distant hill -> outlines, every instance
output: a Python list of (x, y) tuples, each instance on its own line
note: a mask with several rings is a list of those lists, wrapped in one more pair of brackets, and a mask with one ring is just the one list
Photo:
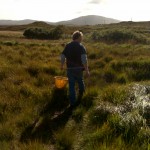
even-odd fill
[(91, 25), (102, 24), (106, 24), (117, 23), (121, 21), (115, 19), (103, 17), (101, 16), (91, 15), (87, 15), (89, 16), (82, 16), (71, 20), (58, 22), (56, 24), (71, 25)]
[(14, 25), (7, 24), (5, 25), (0, 25), (0, 31), (20, 31), (24, 30), (28, 28), (32, 28), (39, 27), (50, 29), (53, 28), (54, 25), (52, 25), (42, 21), (36, 21), (32, 20), (35, 21), (27, 24), (27, 22), (24, 23), (26, 24), (20, 25), (20, 23), (17, 25), (12, 24)]
[(37, 20), (24, 19), (26, 20), (0, 20), (0, 25), (26, 25), (34, 22)]
[[(52, 25), (60, 25), (58, 24), (65, 25), (89, 25), (104, 24), (117, 23), (121, 21), (113, 19), (100, 16), (92, 15), (87, 15), (89, 16), (84, 16), (80, 17), (70, 20), (66, 21), (62, 21), (54, 23), (50, 22), (45, 22)], [(36, 20), (31, 20), (28, 19), (24, 20), (17, 20), (19, 21), (13, 20), (0, 20), (0, 23), (1, 27), (3, 25), (25, 25), (38, 21)]]

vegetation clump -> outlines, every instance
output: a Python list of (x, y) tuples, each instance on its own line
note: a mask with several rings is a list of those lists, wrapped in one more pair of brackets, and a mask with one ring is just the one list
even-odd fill
[(35, 39), (47, 39), (56, 40), (60, 38), (61, 38), (61, 37), (63, 33), (63, 31), (60, 26), (58, 26), (53, 29), (49, 31), (43, 28), (30, 28), (25, 30), (23, 34), (26, 38)]
[(147, 43), (147, 41), (145, 37), (143, 35), (132, 32), (134, 31), (124, 30), (120, 30), (114, 29), (116, 30), (111, 29), (113, 30), (107, 29), (109, 30), (104, 30), (97, 32), (93, 32), (91, 36), (92, 40), (96, 41), (100, 41), (108, 43), (127, 43), (125, 42), (134, 43)]
[[(92, 109), (91, 110), (89, 114), (89, 126), (92, 126), (94, 130), (91, 130), (91, 133), (87, 134), (85, 141), (87, 144), (93, 147), (96, 142), (99, 146), (96, 147), (102, 146), (104, 141), (108, 144), (107, 147), (113, 143), (114, 143), (114, 138), (119, 138), (121, 143), (125, 143), (126, 147), (125, 150), (128, 146), (130, 147), (134, 146), (136, 142), (137, 146), (138, 147), (142, 148), (145, 147), (145, 150), (148, 144), (150, 139), (150, 135), (149, 124), (146, 116), (148, 109), (146, 108), (150, 108), (150, 104), (147, 99), (147, 97), (149, 94), (146, 89), (149, 89), (149, 86), (147, 87), (140, 85), (133, 85), (132, 87), (128, 87), (125, 92), (124, 87), (119, 89), (117, 87), (113, 86), (113, 91), (108, 88), (101, 94), (103, 95), (99, 97), (99, 101), (96, 106)], [(114, 99), (119, 99), (119, 102), (118, 100), (114, 103)], [(141, 144), (140, 140), (144, 140), (141, 142), (145, 144)], [(117, 91), (114, 95), (112, 94), (116, 91)], [(123, 102), (120, 103), (120, 100), (122, 101), (123, 98)], [(106, 93), (106, 91), (110, 91)]]

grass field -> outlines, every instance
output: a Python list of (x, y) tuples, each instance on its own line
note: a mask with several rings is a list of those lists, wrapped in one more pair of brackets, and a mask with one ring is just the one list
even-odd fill
[[(23, 31), (19, 30), (11, 31), (5, 31), (0, 31), (0, 122), (0, 150), (81, 150), (150, 150), (150, 81), (150, 32), (150, 27), (145, 23), (133, 24), (131, 22), (119, 24), (76, 27), (66, 27), (62, 39), (58, 40), (42, 40), (26, 39), (23, 35)], [(83, 43), (87, 50), (90, 73), (90, 78), (85, 77), (86, 91), (80, 105), (72, 112), (68, 108), (69, 103), (68, 96), (68, 88), (61, 90), (56, 89), (54, 85), (54, 76), (61, 75), (66, 76), (65, 71), (60, 71), (60, 60), (59, 56), (63, 49), (65, 44), (71, 40), (71, 33), (76, 29), (83, 31), (84, 35)]]

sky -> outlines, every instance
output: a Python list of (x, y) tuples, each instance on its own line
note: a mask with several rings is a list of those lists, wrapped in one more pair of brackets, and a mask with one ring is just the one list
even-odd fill
[(110, 18), (116, 19), (122, 21), (150, 21), (150, 11), (149, 7), (150, 5), (150, 1), (148, 0), (0, 0), (0, 19), (11, 20), (17, 20), (30, 19), (42, 21), (56, 22), (61, 21), (73, 19), (81, 16), (92, 15), (97, 15), (105, 17)]

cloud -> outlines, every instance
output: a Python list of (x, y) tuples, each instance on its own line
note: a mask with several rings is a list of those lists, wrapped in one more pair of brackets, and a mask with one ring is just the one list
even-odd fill
[(94, 4), (98, 4), (104, 2), (106, 0), (92, 0), (88, 3)]

